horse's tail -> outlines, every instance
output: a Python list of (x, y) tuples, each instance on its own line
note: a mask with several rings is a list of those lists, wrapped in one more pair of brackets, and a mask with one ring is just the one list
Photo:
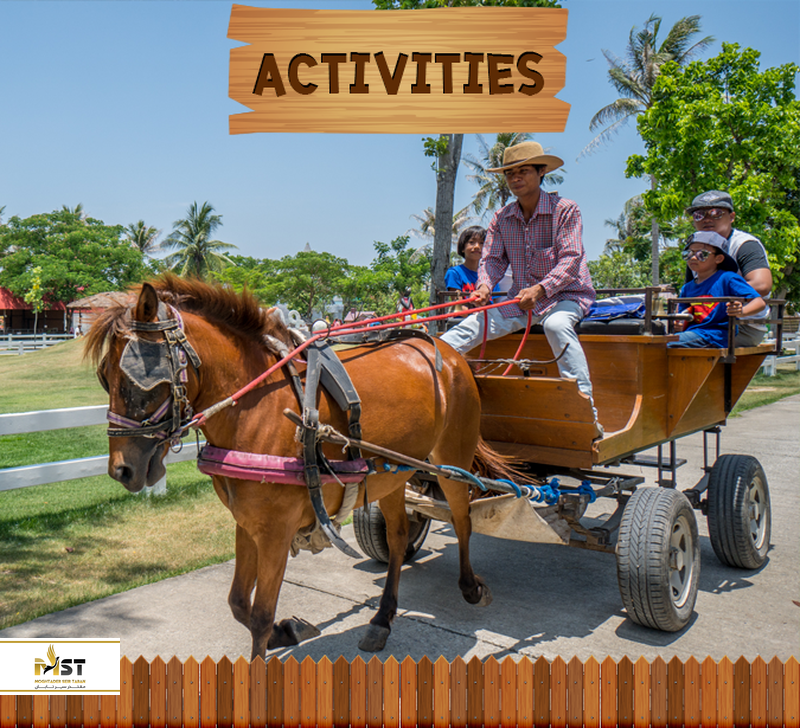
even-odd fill
[(483, 438), (479, 436), (471, 470), (486, 478), (511, 480), (515, 482), (530, 482), (531, 476), (515, 466), (516, 460), (512, 457), (503, 455), (489, 446)]

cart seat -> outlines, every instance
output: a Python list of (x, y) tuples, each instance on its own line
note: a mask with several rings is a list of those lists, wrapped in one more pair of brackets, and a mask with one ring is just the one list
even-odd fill
[[(663, 335), (667, 334), (666, 323), (662, 321), (652, 320), (648, 328), (645, 318), (620, 318), (609, 321), (591, 321), (583, 320), (577, 325), (576, 330), (579, 335), (584, 334), (618, 336)], [(534, 323), (530, 328), (530, 334), (544, 334), (543, 325)]]

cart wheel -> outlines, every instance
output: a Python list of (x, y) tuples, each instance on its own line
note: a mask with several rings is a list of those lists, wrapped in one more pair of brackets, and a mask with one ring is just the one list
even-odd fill
[[(362, 508), (358, 508), (353, 511), (353, 518), (354, 532), (357, 542), (363, 551), (374, 560), (387, 564), (389, 560), (389, 550), (386, 534), (386, 524), (384, 516), (377, 503), (370, 503)], [(409, 519), (409, 534), (408, 545), (403, 561), (405, 563), (411, 560), (417, 553), (423, 544), (430, 528), (430, 519), (418, 515), (415, 519)]]
[(765, 562), (769, 548), (771, 531), (771, 512), (769, 491), (766, 476), (758, 460), (752, 456), (728, 454), (721, 456), (714, 465), (709, 478), (707, 518), (711, 543), (716, 554), (722, 563), (734, 567), (750, 569), (757, 569)]
[(687, 498), (679, 491), (658, 487), (646, 487), (634, 492), (624, 510), (616, 550), (618, 580), (623, 603), (631, 620), (641, 625), (668, 632), (675, 632), (686, 626), (692, 615), (697, 595), (700, 567), (700, 554), (697, 525), (692, 508)]

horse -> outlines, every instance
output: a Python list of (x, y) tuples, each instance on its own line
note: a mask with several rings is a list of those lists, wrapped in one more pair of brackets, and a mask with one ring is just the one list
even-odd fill
[[(181, 425), (261, 375), (279, 361), (281, 345), (293, 351), (297, 341), (275, 311), (262, 309), (252, 295), (168, 274), (132, 289), (128, 305), (119, 305), (102, 312), (87, 335), (85, 355), (96, 364), (98, 376), (109, 393), (109, 420), (120, 427), (109, 429), (109, 475), (133, 494), (153, 485), (165, 474), (164, 458)], [(480, 399), (475, 381), (467, 362), (446, 344), (417, 337), (351, 348), (338, 354), (363, 402), (362, 440), (422, 460), (469, 469), (480, 452), (492, 452), (480, 438)], [(251, 631), (253, 658), (275, 648), (289, 646), (320, 632), (303, 620), (276, 620), (276, 607), (293, 537), (317, 522), (308, 491), (303, 485), (254, 481), (213, 474), (213, 489), (235, 518), (235, 571), (228, 599), (233, 616)], [(217, 448), (293, 458), (302, 456), (295, 425), (283, 413), (303, 409), (286, 367), (282, 365), (236, 403), (207, 418), (200, 427), (207, 442)], [(404, 495), (408, 472), (381, 469), (385, 459), (375, 458), (376, 472), (359, 485), (355, 508), (376, 500), (385, 518), (389, 556), (387, 574), (379, 606), (358, 646), (365, 651), (379, 651), (385, 646), (397, 608), (398, 584), (409, 535)], [(469, 604), (487, 605), (492, 593), (470, 565), (469, 544), (471, 532), (469, 490), (465, 484), (439, 476), (438, 483), (449, 504), (459, 552), (459, 589)], [(319, 420), (339, 432), (347, 431), (347, 417), (327, 390), (318, 392)], [(330, 515), (342, 506), (344, 488), (334, 481), (322, 484), (324, 507)], [(342, 458), (340, 448), (326, 442), (321, 453), (329, 459)], [(305, 378), (304, 363), (297, 364), (301, 380)]]

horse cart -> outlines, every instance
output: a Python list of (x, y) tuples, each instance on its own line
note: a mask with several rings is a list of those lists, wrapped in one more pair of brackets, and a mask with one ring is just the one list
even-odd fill
[[(524, 494), (474, 491), (470, 512), (473, 531), (500, 538), (563, 545), (615, 553), (619, 586), (628, 617), (640, 625), (665, 631), (679, 631), (689, 622), (696, 602), (700, 563), (696, 510), (706, 516), (712, 548), (725, 565), (754, 570), (765, 562), (770, 542), (771, 512), (767, 478), (757, 459), (750, 455), (720, 454), (720, 428), (766, 357), (780, 347), (780, 305), (772, 317), (778, 343), (736, 349), (731, 332), (728, 349), (668, 348), (673, 323), (681, 314), (657, 312), (658, 288), (643, 292), (644, 311), (641, 317), (582, 322), (578, 332), (589, 364), (598, 419), (606, 432), (598, 438), (591, 405), (574, 381), (561, 378), (544, 334), (534, 326), (524, 341), (522, 332), (486, 343), (482, 356), (479, 347), (468, 354), (481, 398), (481, 435), (493, 449), (512, 458), (540, 487)], [(434, 477), (417, 472), (406, 486), (406, 509), (411, 523), (406, 560), (411, 560), (423, 544), (432, 520), (448, 522), (451, 513)], [(388, 561), (384, 520), (375, 503), (354, 511), (354, 532), (362, 551), (378, 561)], [(677, 440), (702, 431), (705, 463), (698, 482), (686, 490), (678, 489), (676, 469), (687, 461), (677, 458)], [(631, 466), (657, 468), (656, 487), (642, 487), (645, 477), (623, 472)], [(598, 498), (614, 502), (613, 513), (594, 519), (588, 506)], [(513, 358), (513, 369), (503, 376)], [(655, 448), (655, 455), (642, 452)]]

